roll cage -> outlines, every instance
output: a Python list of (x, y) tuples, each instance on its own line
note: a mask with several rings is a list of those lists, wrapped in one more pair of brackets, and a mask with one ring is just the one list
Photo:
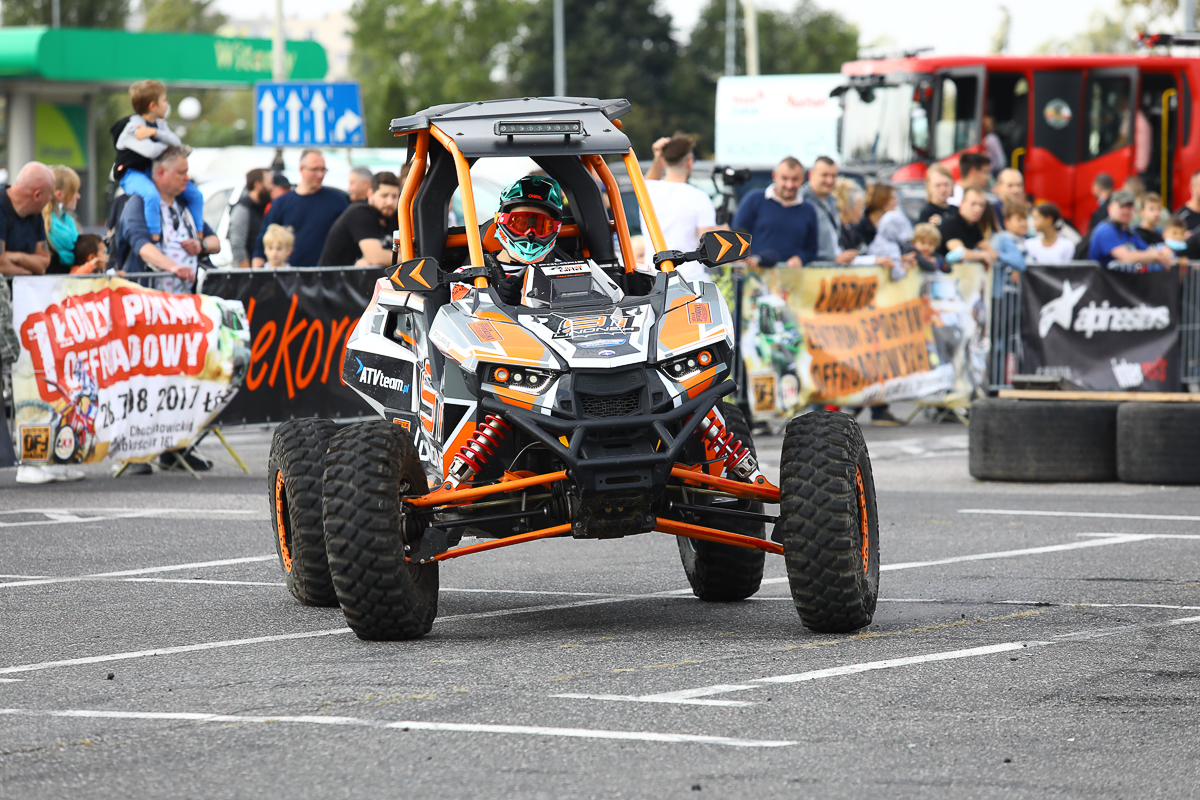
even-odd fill
[[(464, 266), (484, 267), (485, 243), (491, 243), (490, 221), (481, 226), (475, 210), (470, 168), (481, 157), (529, 157), (560, 183), (568, 201), (559, 242), (575, 255), (589, 258), (610, 270), (626, 292), (633, 289), (636, 261), (618, 184), (603, 156), (620, 156), (636, 195), (654, 253), (667, 248), (631, 144), (621, 129), (620, 117), (631, 109), (627, 100), (549, 97), (486, 101), (432, 107), (414, 115), (392, 120), (390, 128), (394, 136), (408, 136), (410, 171), (402, 189), (398, 212), (398, 235), (395, 245), (400, 263), (419, 256), (435, 258), (445, 272)], [(460, 228), (448, 228), (446, 209), (456, 188), (461, 191), (464, 225)], [(675, 263), (668, 259), (659, 264), (663, 272), (674, 271)], [(556, 129), (508, 133), (513, 127)], [(488, 287), (487, 277), (476, 277), (475, 287)], [(608, 199), (612, 220), (604, 206), (601, 185)], [(613, 249), (613, 233), (620, 247)]]

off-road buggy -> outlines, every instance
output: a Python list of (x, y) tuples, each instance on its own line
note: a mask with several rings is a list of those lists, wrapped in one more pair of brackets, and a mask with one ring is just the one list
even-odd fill
[[(712, 601), (740, 601), (759, 591), (766, 552), (784, 556), (794, 602), (804, 625), (816, 631), (843, 632), (869, 625), (876, 605), (879, 566), (877, 513), (871, 466), (861, 432), (849, 415), (820, 411), (798, 416), (786, 426), (778, 489), (760, 471), (747, 421), (733, 399), (734, 330), (727, 304), (712, 282), (684, 280), (674, 265), (692, 259), (714, 267), (746, 256), (751, 241), (745, 232), (708, 232), (695, 252), (667, 251), (633, 151), (618, 119), (631, 108), (626, 100), (528, 98), (437, 106), (390, 123), (395, 136), (408, 136), (411, 166), (400, 200), (396, 266), (380, 281), (347, 346), (342, 377), (382, 418), (341, 427), (323, 419), (295, 419), (277, 428), (269, 461), (269, 493), (276, 544), (290, 593), (306, 605), (340, 605), (352, 630), (364, 640), (416, 638), (430, 631), (437, 609), (440, 561), (545, 538), (610, 539), (658, 531), (676, 536), (686, 576), (697, 598)], [(560, 184), (567, 201), (558, 247), (567, 258), (526, 271), (521, 304), (507, 305), (493, 287), (500, 277), (484, 254), (498, 249), (492, 223), (477, 221), (469, 170), (477, 158), (529, 157)], [(622, 159), (637, 196), (654, 255), (654, 274), (637, 271), (620, 192), (604, 156)], [(465, 227), (448, 228), (447, 208), (455, 189), (461, 192)]]

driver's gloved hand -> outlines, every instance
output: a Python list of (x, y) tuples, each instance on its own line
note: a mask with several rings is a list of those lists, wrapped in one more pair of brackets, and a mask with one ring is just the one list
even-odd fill
[(503, 302), (508, 305), (518, 305), (521, 298), (521, 292), (523, 281), (523, 274), (508, 275), (495, 287), (498, 295)]

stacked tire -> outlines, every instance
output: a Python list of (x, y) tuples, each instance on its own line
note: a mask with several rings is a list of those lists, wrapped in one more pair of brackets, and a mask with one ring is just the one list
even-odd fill
[(1072, 482), (1118, 481), (1132, 483), (1200, 485), (1200, 402), (1126, 402), (982, 398), (972, 403), (969, 433), (970, 447), (969, 470), (974, 479), (995, 481)]

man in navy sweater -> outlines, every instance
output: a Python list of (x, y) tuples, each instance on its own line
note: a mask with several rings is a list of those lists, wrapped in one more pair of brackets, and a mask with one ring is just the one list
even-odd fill
[(311, 267), (317, 265), (328, 234), (333, 224), (350, 203), (348, 196), (339, 190), (321, 186), (326, 173), (325, 160), (318, 150), (305, 150), (300, 159), (301, 180), (294, 190), (275, 199), (264, 217), (253, 255), (252, 267), (261, 268), (266, 262), (262, 238), (271, 224), (275, 223), (292, 228), (295, 238), (293, 250), (288, 263), (298, 267)]
[(798, 268), (816, 259), (819, 246), (818, 218), (812, 205), (804, 201), (799, 191), (804, 181), (804, 168), (796, 158), (789, 156), (781, 161), (772, 173), (773, 184), (764, 190), (748, 193), (741, 202), (732, 225), (734, 229), (746, 230), (753, 235), (751, 256), (746, 260), (754, 266), (774, 266), (781, 262), (788, 267)]

